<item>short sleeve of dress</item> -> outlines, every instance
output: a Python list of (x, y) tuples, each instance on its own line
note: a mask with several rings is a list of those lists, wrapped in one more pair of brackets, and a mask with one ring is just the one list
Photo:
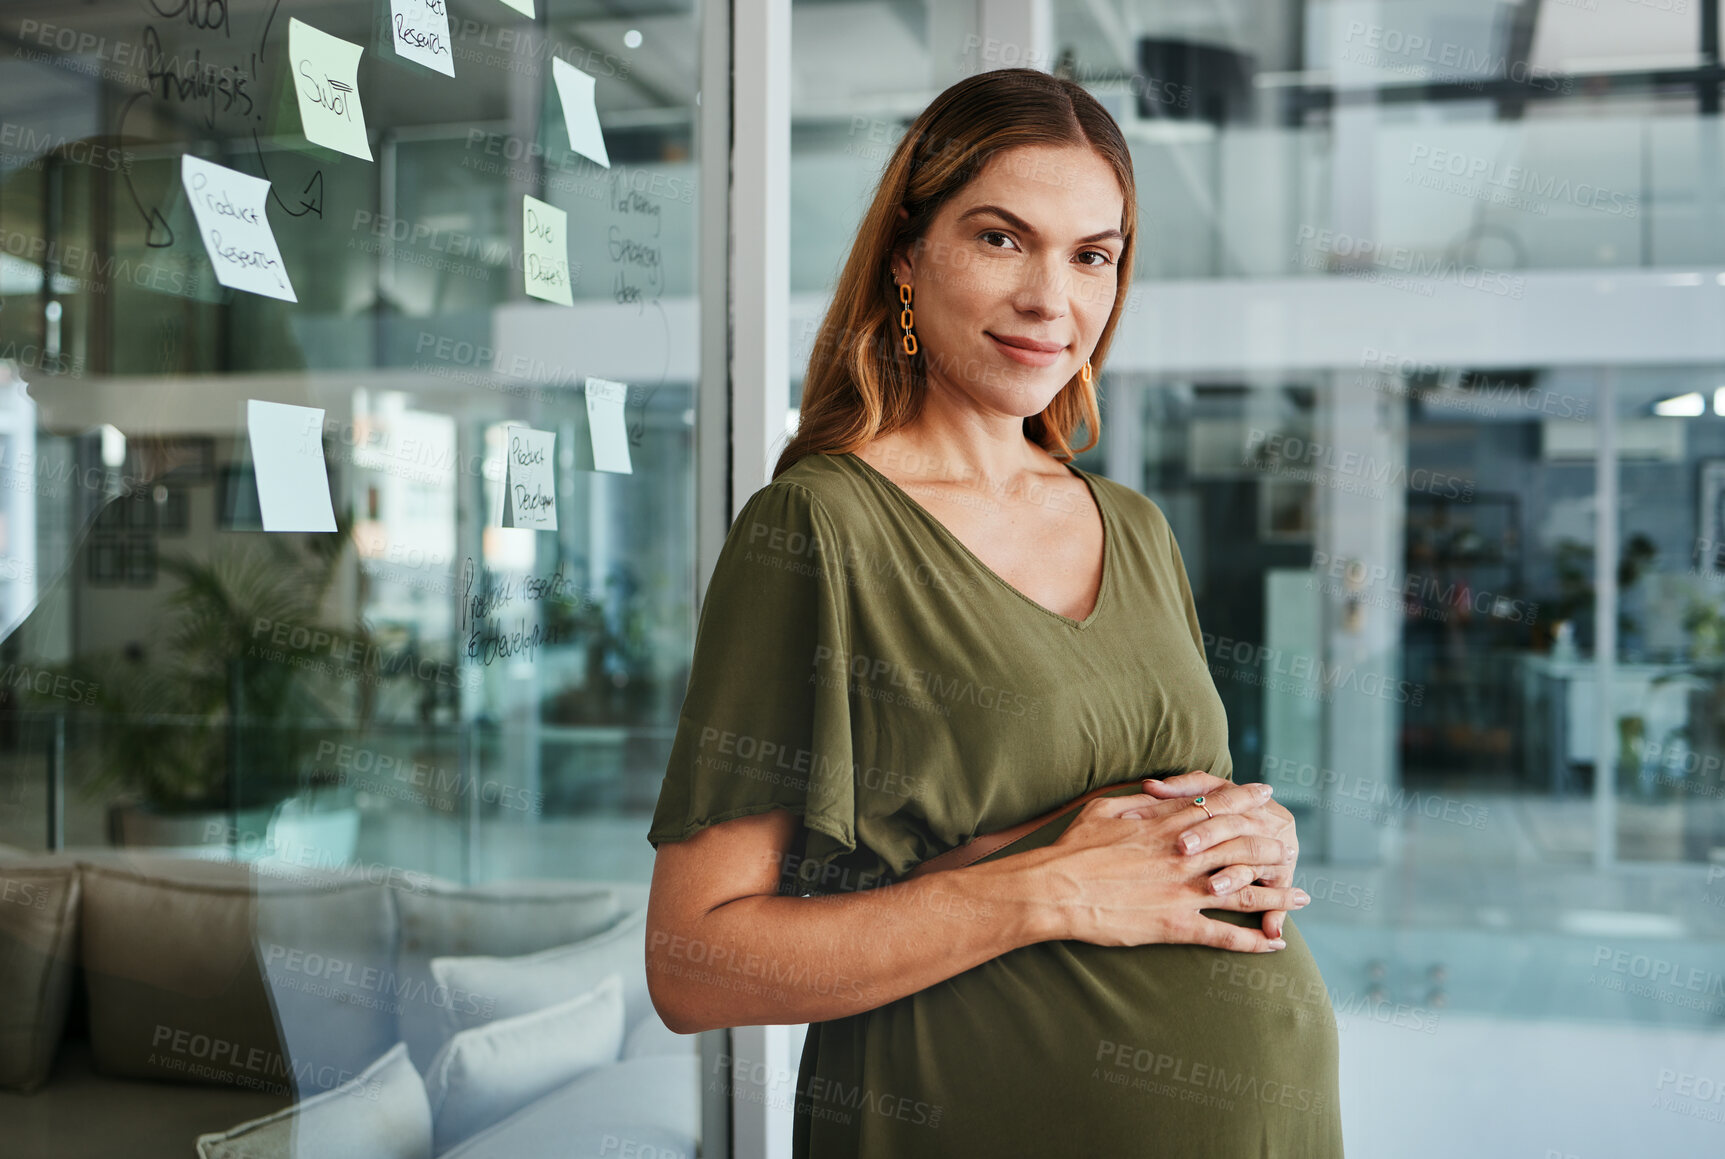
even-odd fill
[(837, 528), (812, 492), (797, 483), (774, 482), (754, 494), (744, 506), (721, 548), (698, 620), (690, 678), (648, 838), (656, 850), (661, 842), (685, 840), (710, 825), (782, 807), (801, 817), (801, 859), (821, 864), (856, 850), (856, 795), (849, 692), (844, 680), (824, 680), (832, 656), (848, 654), (846, 587), (838, 551)]

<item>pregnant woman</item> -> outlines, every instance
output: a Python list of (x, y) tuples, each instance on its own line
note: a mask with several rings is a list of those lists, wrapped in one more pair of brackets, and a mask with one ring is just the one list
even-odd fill
[[(922, 112), (895, 150), (860, 228), (811, 358), (796, 436), (728, 533), (701, 610), (691, 677), (649, 838), (657, 852), (648, 911), (648, 984), (659, 1015), (677, 1032), (743, 1025), (811, 1023), (797, 1076), (764, 1075), (768, 1100), (794, 1108), (796, 1159), (1002, 1159), (1019, 1156), (1336, 1159), (1341, 1156), (1335, 1018), (1314, 961), (1288, 913), (1310, 900), (1292, 884), (1297, 845), (1291, 818), (1262, 785), (1233, 785), (1224, 711), (1211, 680), (1181, 556), (1162, 511), (1136, 491), (1070, 465), (1079, 425), (1097, 442), (1096, 374), (1125, 306), (1138, 213), (1131, 161), (1118, 125), (1079, 85), (1030, 70), (1001, 70), (959, 81)], [(1055, 811), (1058, 818), (1010, 845), (917, 868), (960, 845)]]

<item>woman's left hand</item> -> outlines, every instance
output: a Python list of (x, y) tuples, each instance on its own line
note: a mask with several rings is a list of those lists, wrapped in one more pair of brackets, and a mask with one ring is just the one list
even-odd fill
[[(1293, 852), (1285, 863), (1271, 866), (1232, 866), (1216, 871), (1211, 881), (1222, 885), (1215, 890), (1220, 896), (1255, 882), (1277, 887), (1288, 887), (1293, 884), (1298, 852), (1294, 818), (1287, 809), (1271, 798), (1259, 807), (1281, 821), (1280, 830), (1272, 834)], [(1204, 771), (1194, 771), (1164, 779), (1145, 778), (1143, 784), (1146, 794), (1162, 799), (1190, 798), (1213, 792), (1234, 783)], [(1262, 928), (1269, 938), (1283, 937), (1283, 925), (1287, 910), (1264, 911)], [(1202, 848), (1202, 844), (1185, 852), (1192, 853)]]

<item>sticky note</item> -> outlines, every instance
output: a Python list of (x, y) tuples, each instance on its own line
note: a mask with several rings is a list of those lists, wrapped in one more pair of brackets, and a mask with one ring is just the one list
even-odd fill
[(357, 83), (358, 66), (363, 47), (330, 35), (298, 19), (289, 18), (289, 56), (304, 133), (310, 141), (368, 161), (372, 159)]
[(224, 286), (292, 302), (298, 301), (266, 214), (270, 186), (268, 181), (183, 153), (181, 178), (202, 240), (218, 281)]
[(558, 92), (571, 149), (603, 166), (610, 166), (594, 99), (595, 79), (557, 56), (551, 60), (554, 84)]
[(507, 440), (503, 503), (500, 525), (507, 528), (556, 529), (554, 433), (522, 427), (509, 427), (506, 432)]
[(531, 18), (535, 17), (534, 0), (502, 0), (507, 6)]
[(585, 381), (585, 395), (596, 470), (620, 473), (632, 473), (628, 438), (625, 423), (625, 405), (628, 389), (626, 384), (589, 376)]
[(449, 22), (445, 0), (391, 0), (391, 39), (397, 55), (449, 76), (454, 76)]
[(334, 532), (336, 528), (322, 446), (324, 409), (248, 399), (247, 424), (263, 525), (265, 532)]
[(528, 195), (524, 195), (523, 216), (523, 267), (525, 291), (528, 295), (563, 305), (573, 305), (567, 253), (567, 212)]

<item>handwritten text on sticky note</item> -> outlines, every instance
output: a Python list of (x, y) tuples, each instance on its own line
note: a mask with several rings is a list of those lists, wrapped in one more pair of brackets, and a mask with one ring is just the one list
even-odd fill
[(391, 37), (396, 52), (403, 57), (449, 76), (454, 77), (447, 0), (391, 0)]
[(523, 264), (525, 291), (528, 295), (563, 305), (573, 305), (567, 249), (567, 212), (528, 195), (523, 196)]
[(556, 530), (554, 433), (510, 426), (507, 431), (505, 490), (501, 523), (503, 527)]
[(628, 391), (627, 384), (588, 376), (585, 381), (585, 393), (594, 460), (596, 470), (620, 473), (632, 473), (629, 445), (625, 422), (625, 405)]
[(363, 47), (330, 35), (298, 19), (289, 18), (289, 54), (304, 133), (310, 141), (368, 161), (372, 159), (357, 82), (358, 67)]
[(182, 182), (217, 279), (223, 286), (294, 302), (298, 301), (265, 212), (270, 188), (268, 181), (185, 154), (182, 158)]

